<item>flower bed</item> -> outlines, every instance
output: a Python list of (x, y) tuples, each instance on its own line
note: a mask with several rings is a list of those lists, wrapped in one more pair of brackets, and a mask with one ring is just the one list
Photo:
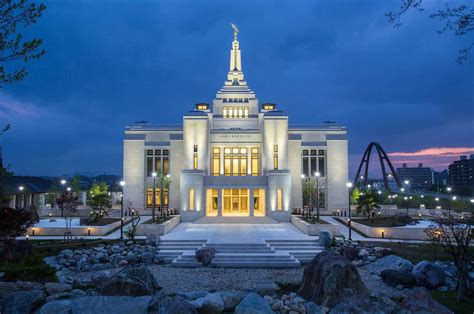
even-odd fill
[(291, 219), (292, 224), (296, 226), (300, 230), (304, 233), (308, 235), (314, 236), (319, 235), (320, 230), (325, 230), (330, 231), (333, 236), (342, 236), (339, 225), (325, 222), (323, 223), (309, 223), (305, 221), (298, 216), (292, 214)]
[(171, 218), (161, 223), (154, 223), (156, 224), (151, 223), (151, 219), (150, 217), (150, 222), (145, 222), (137, 226), (137, 236), (145, 236), (149, 234), (154, 234), (163, 235), (168, 233), (177, 226), (180, 222), (180, 216), (170, 216)]

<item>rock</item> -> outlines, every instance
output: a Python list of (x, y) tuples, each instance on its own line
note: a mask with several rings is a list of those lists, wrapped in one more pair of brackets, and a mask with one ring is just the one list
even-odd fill
[(72, 304), (71, 300), (58, 300), (56, 301), (48, 302), (42, 306), (39, 312), (39, 314), (71, 314), (72, 312)]
[(361, 259), (365, 259), (371, 254), (365, 249), (360, 249), (358, 253), (358, 257), (363, 258)]
[(259, 295), (255, 293), (251, 292), (237, 305), (235, 309), (234, 314), (266, 314), (275, 313), (271, 308), (268, 302), (264, 298)]
[(92, 285), (99, 285), (103, 283), (105, 281), (109, 279), (112, 275), (113, 274), (109, 271), (105, 270), (96, 273), (91, 276), (91, 281)]
[(141, 254), (140, 257), (141, 262), (148, 264), (151, 264), (153, 259), (153, 254), (150, 252), (145, 252)]
[(127, 257), (125, 257), (128, 263), (132, 265), (135, 264), (137, 264), (139, 261), (138, 257), (132, 252), (130, 252), (125, 256)]
[(48, 295), (52, 295), (60, 292), (71, 291), (73, 288), (70, 284), (64, 283), (49, 282), (45, 284), (44, 287), (45, 290)]
[(222, 291), (218, 292), (224, 304), (224, 311), (234, 311), (235, 308), (241, 301), (246, 295), (243, 291), (233, 290), (235, 291)]
[(5, 272), (0, 272), (0, 279), (3, 279), (4, 275), (5, 277)]
[(128, 261), (126, 260), (120, 260), (118, 264), (119, 267), (124, 267), (128, 265)]
[(57, 259), (56, 256), (50, 256), (43, 258), (43, 260), (45, 263), (47, 265), (58, 270), (60, 270), (62, 268)]
[(156, 233), (150, 233), (146, 235), (146, 243), (150, 245), (158, 246), (158, 245), (160, 241), (160, 235)]
[(387, 255), (369, 264), (368, 264), (367, 268), (371, 273), (376, 274), (380, 274), (383, 270), (388, 269), (395, 269), (408, 272), (411, 272), (413, 265), (410, 261), (396, 255)]
[(380, 275), (385, 284), (392, 287), (396, 287), (400, 285), (404, 288), (410, 288), (416, 285), (416, 282), (414, 277), (411, 273), (399, 270), (393, 269), (387, 269), (382, 271)]
[(350, 246), (345, 246), (341, 249), (340, 254), (342, 255), (348, 259), (348, 260), (353, 261), (357, 259), (358, 257), (358, 249), (354, 247)]
[(47, 296), (46, 298), (46, 302), (50, 302), (56, 300), (63, 299), (67, 299), (71, 297), (73, 295), (69, 292), (59, 292), (54, 294)]
[(22, 281), (18, 281), (15, 283), (18, 290), (21, 291), (42, 290), (44, 288), (42, 284), (36, 282)]
[(177, 295), (181, 296), (188, 300), (194, 300), (205, 296), (209, 293), (206, 291), (191, 291), (189, 292), (178, 292)]
[(319, 233), (319, 240), (321, 245), (327, 249), (331, 247), (333, 243), (333, 236), (330, 231), (326, 230), (321, 230)]
[(414, 275), (417, 285), (420, 286), (425, 287), (429, 289), (433, 289), (441, 285), (444, 281), (444, 272), (437, 267), (431, 263), (427, 261), (421, 261), (413, 268), (412, 273)]
[(196, 250), (196, 251), (195, 255), (197, 260), (204, 266), (208, 266), (211, 262), (214, 257), (215, 253), (215, 249), (210, 247), (203, 247)]
[(149, 303), (148, 310), (148, 314), (198, 314), (197, 310), (192, 306), (190, 302), (183, 297), (178, 295), (174, 296), (165, 296), (163, 293), (159, 292), (152, 299)]
[(11, 313), (14, 314), (26, 313), (30, 313), (40, 305), (45, 299), (45, 295), (43, 291), (39, 290), (31, 290), (29, 291), (18, 291), (9, 293), (4, 295), (3, 302), (3, 309), (2, 314), (7, 314)]
[(109, 259), (107, 254), (106, 254), (102, 252), (98, 252), (95, 256), (95, 260), (96, 258), (99, 262), (104, 263), (108, 262)]
[(116, 274), (106, 280), (99, 285), (98, 290), (99, 294), (110, 296), (134, 296), (153, 295), (161, 288), (156, 281), (148, 268), (144, 265), (140, 265), (138, 266), (130, 266), (126, 267)]
[(411, 289), (409, 293), (408, 292), (400, 305), (402, 309), (416, 313), (435, 313), (439, 314), (448, 313), (454, 313), (433, 299), (430, 294), (426, 289), (418, 287), (418, 288)]
[(274, 302), (271, 307), (273, 311), (279, 311), (283, 306), (284, 305), (282, 301), (280, 300), (278, 300)]
[(381, 256), (385, 256), (390, 254), (392, 253), (391, 249), (387, 248), (379, 247), (374, 247), (374, 251), (377, 255)]
[(298, 294), (309, 300), (321, 305), (331, 307), (350, 296), (363, 299), (368, 297), (368, 293), (357, 269), (349, 260), (333, 251), (324, 251), (316, 256), (308, 266), (304, 270), (303, 282)]
[(200, 313), (213, 314), (217, 314), (223, 312), (224, 308), (224, 303), (219, 294), (217, 293), (210, 293), (212, 294), (208, 294), (202, 298), (197, 299), (190, 302)]
[(86, 292), (80, 289), (75, 289), (70, 292), (72, 297), (73, 295), (74, 297), (79, 296), (85, 296), (86, 294)]
[(305, 306), (307, 314), (324, 314), (325, 312), (318, 306), (313, 302), (307, 302)]
[(149, 303), (152, 298), (149, 296), (132, 297), (124, 296), (87, 296), (71, 299), (73, 312), (73, 313), (90, 314), (103, 313), (126, 314), (132, 313), (137, 314), (141, 313), (146, 314), (148, 310)]

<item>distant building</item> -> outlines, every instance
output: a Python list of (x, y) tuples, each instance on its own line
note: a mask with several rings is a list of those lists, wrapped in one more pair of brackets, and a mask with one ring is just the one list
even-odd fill
[(427, 189), (431, 187), (434, 183), (433, 172), (432, 168), (428, 167), (423, 167), (423, 164), (421, 163), (416, 167), (408, 167), (406, 163), (403, 163), (403, 167), (395, 169), (399, 178), (401, 182), (407, 180), (410, 182), (409, 187), (412, 189)]
[(446, 169), (442, 171), (435, 171), (433, 172), (434, 184), (436, 187), (441, 189), (442, 188), (449, 185), (449, 174), (447, 169)]
[(467, 195), (474, 195), (474, 154), (471, 154), (469, 158), (466, 156), (460, 156), (460, 159), (456, 161), (449, 165), (449, 176), (450, 184), (453, 188), (455, 192), (460, 194)]

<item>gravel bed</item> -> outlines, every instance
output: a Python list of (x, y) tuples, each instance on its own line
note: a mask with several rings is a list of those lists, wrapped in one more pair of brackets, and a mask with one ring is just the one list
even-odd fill
[(249, 269), (219, 268), (177, 268), (164, 265), (158, 265), (149, 267), (156, 280), (166, 293), (175, 293), (181, 291), (203, 290), (207, 291), (222, 290), (243, 290), (253, 288), (255, 282), (264, 281), (272, 281), (278, 283), (299, 283), (302, 281), (304, 268), (280, 269), (265, 269), (261, 268)]

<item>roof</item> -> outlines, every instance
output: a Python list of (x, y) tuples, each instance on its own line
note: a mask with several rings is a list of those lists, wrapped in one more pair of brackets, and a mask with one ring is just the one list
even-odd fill
[(32, 193), (44, 193), (50, 191), (53, 184), (53, 180), (48, 178), (37, 177), (31, 176), (8, 176), (3, 178), (5, 191), (8, 193), (19, 193), (19, 187), (23, 185), (25, 192)]

